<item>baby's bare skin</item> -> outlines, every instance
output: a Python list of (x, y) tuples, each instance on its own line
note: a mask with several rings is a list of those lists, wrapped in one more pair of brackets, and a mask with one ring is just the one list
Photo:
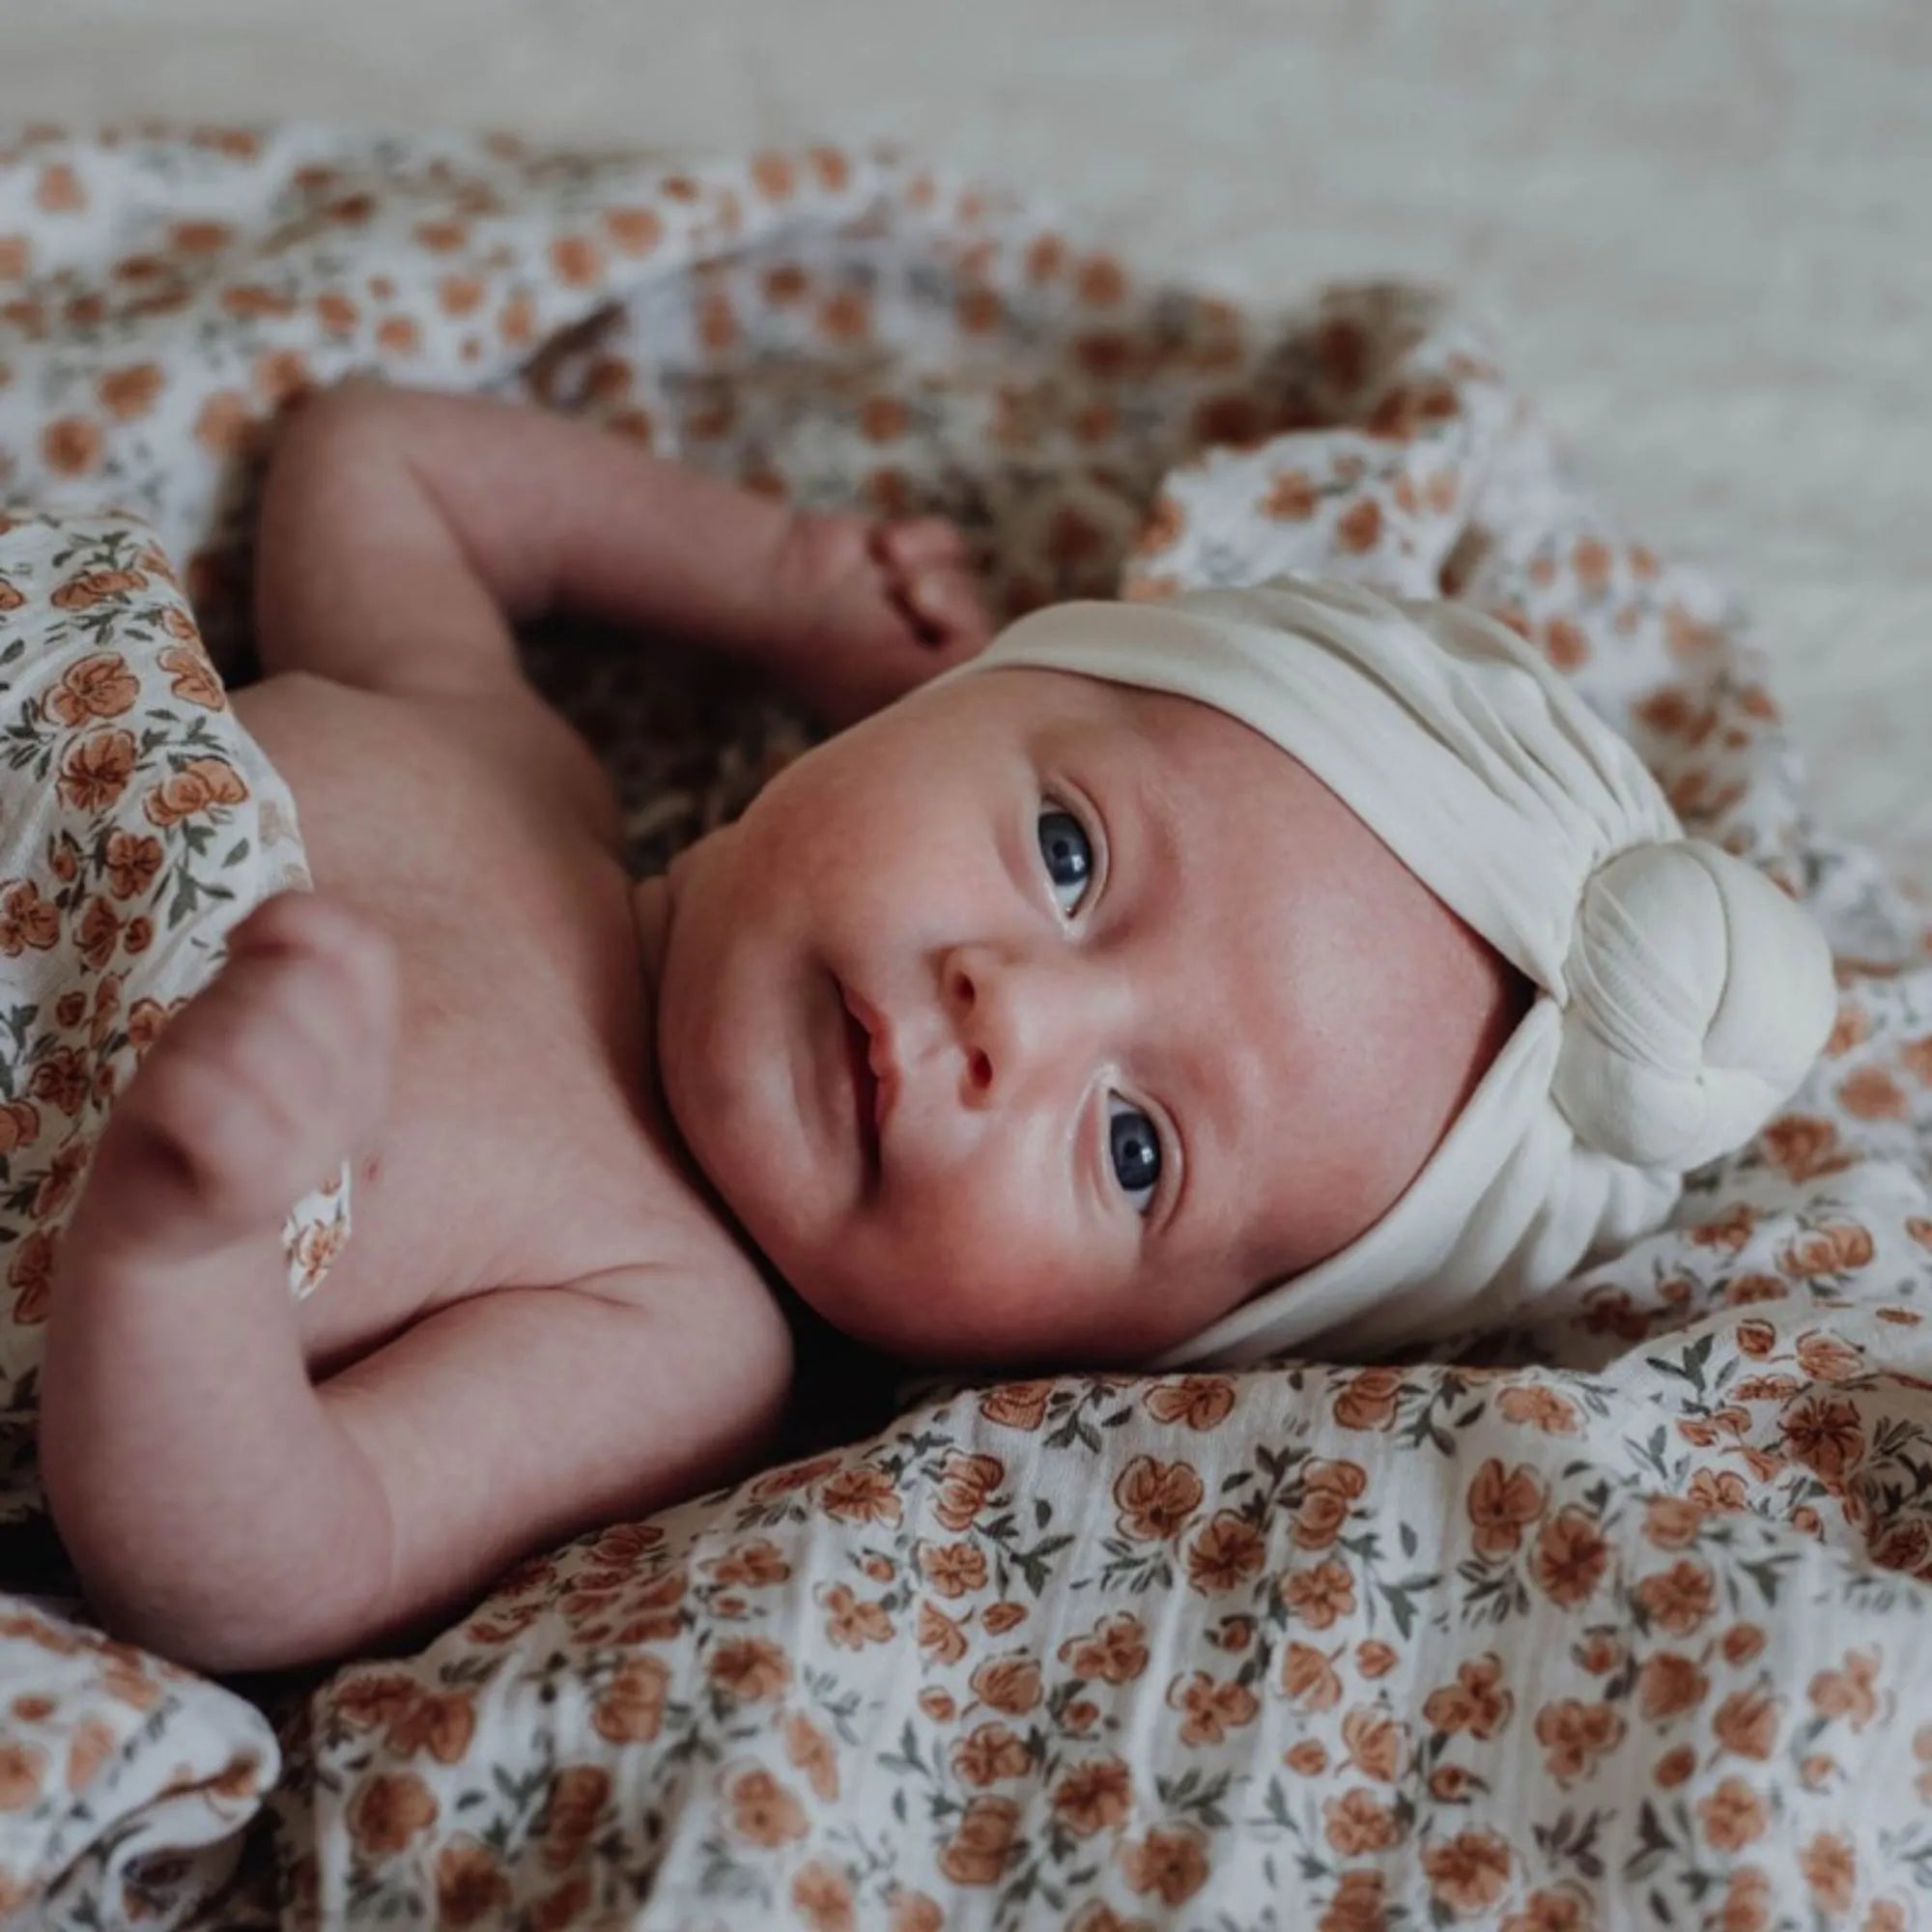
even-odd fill
[[(681, 1155), (656, 1099), (647, 980), (657, 885), (636, 890), (622, 868), (615, 802), (588, 748), (520, 678), (509, 623), (559, 609), (708, 640), (785, 676), (833, 723), (859, 716), (980, 646), (987, 630), (953, 531), (930, 522), (870, 529), (856, 519), (804, 519), (576, 425), (486, 402), (349, 387), (314, 403), (287, 434), (264, 497), (257, 629), (266, 680), (233, 695), (237, 711), (293, 789), (318, 892), (272, 900), (235, 929), (224, 973), (175, 1020), (118, 1106), (66, 1242), (43, 1380), (43, 1463), (59, 1525), (97, 1606), (124, 1633), (210, 1669), (264, 1667), (366, 1647), (458, 1606), (514, 1556), (595, 1522), (644, 1511), (736, 1472), (769, 1435), (789, 1377), (787, 1331), (764, 1283)], [(278, 1232), (288, 1205), (353, 1153), (355, 1235), (311, 1300), (289, 1303)]]

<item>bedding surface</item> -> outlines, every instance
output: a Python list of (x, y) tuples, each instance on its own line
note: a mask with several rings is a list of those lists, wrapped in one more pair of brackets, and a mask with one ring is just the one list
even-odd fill
[[(535, 1561), (419, 1657), (364, 1663), (275, 1703), (281, 1755), (245, 1729), (249, 1707), (191, 1679), (209, 1735), (244, 1740), (214, 1767), (229, 1831), (167, 1838), (148, 1811), (20, 1850), (15, 1895), (111, 1913), (131, 1884), (158, 1919), (652, 1925), (1406, 1926), (1465, 1920), (1532, 1929), (1812, 1910), (1827, 1923), (1907, 1924), (1932, 1884), (1932, 980), (1925, 925), (1873, 856), (1821, 833), (1745, 608), (1653, 529), (1626, 525), (1572, 476), (1497, 345), (1435, 291), (1390, 282), (1327, 287), (1297, 307), (1242, 306), (1152, 277), (1003, 193), (890, 155), (821, 146), (707, 163), (495, 139), (213, 128), (30, 141), (0, 166), (0, 236), (14, 236), (0, 321), (6, 495), (59, 522), (121, 505), (176, 562), (215, 660), (240, 667), (249, 498), (271, 413), (350, 368), (526, 397), (809, 503), (940, 508), (961, 519), (1004, 611), (1071, 594), (1150, 597), (1296, 568), (1469, 599), (1522, 630), (1640, 750), (1687, 821), (1814, 905), (1839, 955), (1843, 1004), (1828, 1055), (1790, 1107), (1744, 1153), (1696, 1178), (1672, 1227), (1554, 1294), (1529, 1325), (1406, 1363), (1297, 1360), (1237, 1376), (1077, 1378), (933, 1393), (875, 1436)], [(807, 739), (767, 696), (649, 658), (627, 639), (550, 637), (533, 662), (616, 771), (639, 865), (716, 823)]]

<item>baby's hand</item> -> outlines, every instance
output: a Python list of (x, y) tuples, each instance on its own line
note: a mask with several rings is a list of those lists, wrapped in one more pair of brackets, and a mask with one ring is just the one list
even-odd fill
[(783, 639), (773, 665), (806, 705), (835, 728), (854, 723), (978, 653), (991, 638), (993, 626), (971, 572), (965, 540), (955, 526), (939, 517), (876, 523), (855, 516), (799, 515), (787, 536), (776, 594)]
[(229, 933), (227, 958), (218, 976), (172, 1020), (112, 1112), (80, 1214), (90, 1245), (162, 1263), (196, 1259), (274, 1225), (375, 1127), (386, 1104), (390, 1057), (397, 1026), (397, 974), (391, 943), (360, 915), (307, 892), (290, 892), (262, 904)]

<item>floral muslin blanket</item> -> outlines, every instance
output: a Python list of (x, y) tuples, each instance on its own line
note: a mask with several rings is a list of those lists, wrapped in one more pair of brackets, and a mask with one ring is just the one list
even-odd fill
[[(169, 1677), (170, 1723), (117, 1747), (123, 1768), (184, 1761), (70, 1828), (7, 1833), (90, 1772), (118, 1670), (158, 1670), (64, 1622), (50, 1650), (29, 1605), (0, 1617), (0, 1692), (19, 1683), (0, 1749), (0, 1857), (12, 1893), (78, 1921), (574, 1927), (1299, 1928), (1903, 1927), (1932, 1921), (1932, 964), (1925, 919), (1868, 857), (1818, 832), (1743, 608), (1653, 532), (1628, 531), (1577, 483), (1483, 336), (1440, 295), (1398, 284), (1338, 288), (1271, 311), (1149, 279), (1023, 202), (889, 155), (828, 147), (700, 164), (483, 137), (144, 127), (81, 138), (33, 130), (0, 163), (0, 494), (55, 520), (120, 507), (174, 560), (217, 663), (243, 646), (250, 494), (274, 413), (351, 369), (525, 397), (805, 503), (935, 508), (960, 519), (1007, 612), (1068, 594), (1151, 597), (1297, 568), (1472, 600), (1531, 638), (1640, 749), (1691, 829), (1754, 861), (1817, 909), (1841, 962), (1839, 1024), (1806, 1087), (1749, 1148), (1695, 1179), (1671, 1227), (1551, 1296), (1525, 1326), (1386, 1363), (1296, 1359), (1243, 1374), (1069, 1378), (931, 1393), (877, 1435), (531, 1561), (421, 1655), (357, 1664), (272, 1705), (279, 1737), (218, 1688)], [(642, 865), (728, 813), (807, 738), (766, 695), (585, 639), (547, 639), (533, 668), (611, 761)]]

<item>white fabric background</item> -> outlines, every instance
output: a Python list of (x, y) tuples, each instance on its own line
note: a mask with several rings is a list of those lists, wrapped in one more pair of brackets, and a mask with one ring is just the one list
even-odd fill
[(1090, 233), (1238, 294), (1287, 294), (1326, 275), (1390, 272), (1448, 277), (1500, 332), (1510, 370), (1539, 396), (1606, 493), (1645, 529), (1718, 565), (1750, 595), (1814, 766), (1821, 810), (1837, 829), (1877, 839), (1932, 877), (1932, 492), (1926, 469), (1932, 412), (1932, 7), (1903, 0), (0, 0), (0, 123), (153, 112), (220, 120), (296, 115), (374, 125), (503, 125), (564, 138), (738, 149), (765, 140), (887, 134), (1045, 195)]

